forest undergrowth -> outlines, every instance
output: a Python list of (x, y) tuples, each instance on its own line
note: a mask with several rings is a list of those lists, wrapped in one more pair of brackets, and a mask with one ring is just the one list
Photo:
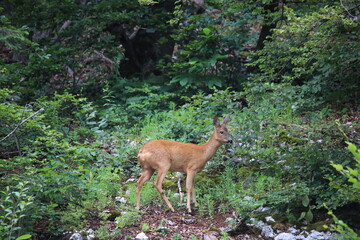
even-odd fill
[[(332, 231), (338, 239), (359, 239), (360, 213), (360, 133), (359, 82), (360, 70), (359, 51), (360, 11), (358, 3), (352, 0), (332, 1), (208, 0), (203, 6), (196, 1), (160, 0), (93, 0), (39, 1), (3, 0), (0, 14), (0, 239), (12, 240), (31, 239), (62, 239), (73, 233), (92, 235), (94, 239), (133, 239), (136, 233), (144, 232), (155, 239), (198, 239), (208, 232), (216, 232), (218, 239), (241, 239), (246, 236), (236, 230), (247, 224), (270, 216), (277, 221), (271, 226), (278, 231), (295, 226), (302, 231)], [(136, 181), (141, 171), (137, 161), (137, 154), (142, 145), (154, 138), (204, 144), (213, 133), (213, 120), (216, 115), (222, 120), (228, 114), (232, 120), (227, 125), (233, 140), (233, 144), (224, 144), (195, 178), (199, 205), (192, 216), (185, 214), (184, 175), (168, 172), (163, 186), (177, 212), (171, 214), (150, 180), (142, 190), (142, 210), (135, 210)], [(186, 231), (190, 224), (195, 233)], [(258, 232), (250, 236), (257, 240)], [(176, 230), (177, 225), (185, 231)]]
[[(241, 105), (242, 94), (232, 90), (214, 90), (213, 94), (199, 94), (187, 99), (187, 103), (177, 108), (171, 103), (168, 111), (157, 111), (132, 126), (122, 127), (117, 124), (124, 120), (117, 104), (108, 103), (106, 110), (70, 94), (57, 95), (53, 101), (40, 101), (25, 109), (10, 100), (12, 91), (2, 91), (2, 108), (7, 114), (5, 127), (10, 130), (17, 126), (16, 132), (3, 138), (2, 145), (1, 176), (2, 180), (1, 205), (4, 214), (1, 219), (2, 237), (10, 238), (28, 233), (39, 239), (52, 236), (59, 236), (69, 230), (83, 230), (96, 219), (99, 232), (116, 221), (115, 237), (125, 229), (140, 223), (141, 213), (135, 209), (135, 182), (141, 172), (136, 157), (138, 149), (150, 139), (169, 139), (184, 142), (205, 143), (212, 133), (212, 116), (228, 114), (232, 117), (228, 127), (234, 140), (233, 144), (223, 146), (195, 179), (199, 205), (196, 214), (208, 219), (220, 214), (234, 214), (247, 221), (253, 217), (261, 219), (265, 216), (256, 210), (266, 207), (270, 209), (266, 214), (274, 216), (282, 227), (293, 225), (301, 226), (305, 229), (324, 229), (323, 225), (336, 226), (327, 211), (334, 212), (350, 204), (358, 204), (358, 168), (350, 151), (346, 150), (346, 142), (354, 142), (358, 137), (358, 113), (344, 110), (342, 115), (330, 107), (316, 112), (304, 112), (300, 115), (291, 110), (291, 103), (278, 105), (268, 101), (253, 103), (246, 107)], [(185, 209), (185, 200), (179, 203), (179, 189), (177, 183), (183, 177), (170, 172), (163, 184), (175, 209)], [(167, 212), (167, 207), (150, 181), (144, 187), (142, 194), (142, 206), (155, 206)], [(349, 226), (356, 226), (358, 219), (349, 218), (346, 222)], [(355, 156), (359, 155), (354, 145), (348, 145)], [(16, 149), (16, 156), (11, 156), (12, 152), (6, 149)], [(348, 179), (337, 171), (348, 174)], [(37, 112), (37, 108), (44, 108), (43, 112)], [(24, 124), (18, 123), (25, 119)]]

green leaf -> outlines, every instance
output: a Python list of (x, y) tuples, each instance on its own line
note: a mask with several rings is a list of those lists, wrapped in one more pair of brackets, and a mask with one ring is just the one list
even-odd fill
[(303, 195), (302, 201), (302, 205), (305, 207), (309, 206), (309, 202), (310, 202), (309, 198), (306, 194), (304, 197)]
[(21, 236), (17, 238), (15, 239), (18, 240), (28, 239), (32, 237), (32, 235), (28, 234), (26, 234)]
[(302, 212), (298, 220), (300, 221), (301, 220), (305, 218), (306, 212)]
[(180, 82), (179, 82), (181, 86), (184, 86), (188, 84), (189, 80), (186, 78), (182, 78), (184, 79), (180, 80)]
[(339, 171), (343, 170), (343, 166), (339, 164), (330, 164), (338, 171)]
[(203, 28), (203, 32), (205, 35), (209, 35), (211, 32), (212, 31), (208, 28)]
[(306, 213), (305, 218), (306, 221), (311, 222), (313, 221), (313, 214), (311, 210), (309, 209), (310, 210)]

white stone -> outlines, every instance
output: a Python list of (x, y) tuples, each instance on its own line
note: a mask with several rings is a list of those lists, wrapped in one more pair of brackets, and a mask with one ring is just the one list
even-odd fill
[(127, 203), (127, 199), (124, 197), (115, 197), (115, 200), (118, 202), (123, 203)]
[(272, 230), (271, 226), (267, 225), (263, 227), (261, 231), (261, 235), (265, 237), (266, 238), (273, 238), (275, 235), (273, 229)]
[(138, 240), (146, 240), (150, 238), (146, 236), (145, 233), (142, 232), (138, 234), (135, 239)]
[(288, 233), (289, 232), (293, 234), (295, 234), (299, 233), (299, 230), (294, 228), (295, 227), (291, 227), (288, 229)]
[(307, 236), (306, 240), (324, 240), (333, 239), (333, 237), (330, 232), (320, 232), (313, 230), (312, 230), (310, 234)]
[(265, 217), (266, 222), (275, 222), (274, 218), (272, 216), (269, 216)]
[(254, 200), (253, 199), (253, 197), (249, 196), (246, 196), (242, 199), (248, 201)]
[(169, 220), (167, 220), (167, 224), (171, 226), (174, 226), (175, 224), (173, 221)]
[(271, 208), (267, 207), (260, 207), (254, 211), (261, 212), (266, 212), (271, 210)]
[(211, 232), (204, 234), (203, 239), (204, 240), (218, 240), (218, 238), (214, 235), (217, 233)]
[(275, 237), (274, 240), (296, 240), (297, 238), (296, 236), (290, 233), (281, 233)]
[(134, 178), (130, 178), (124, 183), (135, 182), (138, 180)]
[(83, 238), (80, 233), (74, 233), (70, 238), (70, 240), (83, 240)]
[(86, 231), (87, 235), (87, 239), (90, 240), (95, 239), (94, 230), (92, 229), (90, 229)]

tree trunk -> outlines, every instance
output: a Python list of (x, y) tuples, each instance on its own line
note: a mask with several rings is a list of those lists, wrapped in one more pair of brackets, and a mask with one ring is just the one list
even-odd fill
[(272, 35), (272, 28), (273, 30), (276, 26), (276, 22), (268, 15), (276, 12), (279, 4), (279, 1), (277, 0), (272, 0), (272, 2), (268, 4), (264, 5), (264, 19), (263, 23), (259, 37), (257, 41), (256, 50), (260, 50), (264, 48), (264, 42), (267, 38), (267, 37)]

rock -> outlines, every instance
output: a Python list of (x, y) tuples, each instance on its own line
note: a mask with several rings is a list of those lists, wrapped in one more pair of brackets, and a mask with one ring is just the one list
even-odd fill
[(175, 224), (176, 223), (170, 220), (167, 220), (167, 224), (171, 226), (174, 226)]
[(90, 240), (95, 239), (95, 237), (94, 230), (90, 228), (90, 229), (86, 231), (87, 235), (87, 239)]
[(204, 234), (203, 239), (204, 240), (218, 240), (218, 235), (219, 235), (218, 233), (214, 231), (210, 231), (210, 232)]
[(248, 201), (252, 201), (254, 198), (250, 196), (245, 196), (243, 199), (243, 200)]
[(83, 240), (83, 238), (80, 233), (76, 233), (72, 234), (72, 235), (69, 240)]
[(135, 178), (131, 178), (129, 179), (124, 183), (133, 183), (137, 181), (137, 179)]
[(266, 225), (262, 227), (261, 231), (261, 235), (265, 237), (266, 238), (272, 238), (270, 239), (274, 238), (275, 235), (273, 229), (270, 227), (272, 226)]
[(262, 221), (255, 218), (250, 218), (251, 224), (248, 225), (253, 226), (254, 226), (259, 229), (261, 229), (264, 225), (265, 227), (265, 223)]
[(127, 199), (124, 197), (115, 197), (116, 202), (123, 203), (125, 203), (123, 204), (127, 203)]
[(306, 237), (306, 240), (325, 240), (332, 239), (334, 238), (330, 232), (320, 232), (313, 230), (312, 230), (310, 234)]
[(233, 230), (234, 229), (224, 227), (220, 227), (219, 230), (224, 233), (227, 233)]
[(275, 222), (274, 218), (272, 216), (269, 216), (265, 217), (266, 222)]
[(297, 238), (296, 236), (290, 233), (281, 233), (275, 237), (274, 240), (296, 240)]
[(145, 233), (142, 232), (138, 234), (135, 238), (137, 240), (146, 240), (150, 238), (146, 236)]
[(191, 224), (195, 223), (195, 220), (193, 219), (187, 219), (183, 218), (182, 221), (187, 224)]
[(271, 208), (269, 207), (260, 207), (255, 210), (257, 212), (266, 212), (271, 210)]
[(293, 233), (291, 234), (295, 234), (299, 233), (299, 230), (295, 229), (294, 227), (290, 227), (288, 230), (288, 232)]

